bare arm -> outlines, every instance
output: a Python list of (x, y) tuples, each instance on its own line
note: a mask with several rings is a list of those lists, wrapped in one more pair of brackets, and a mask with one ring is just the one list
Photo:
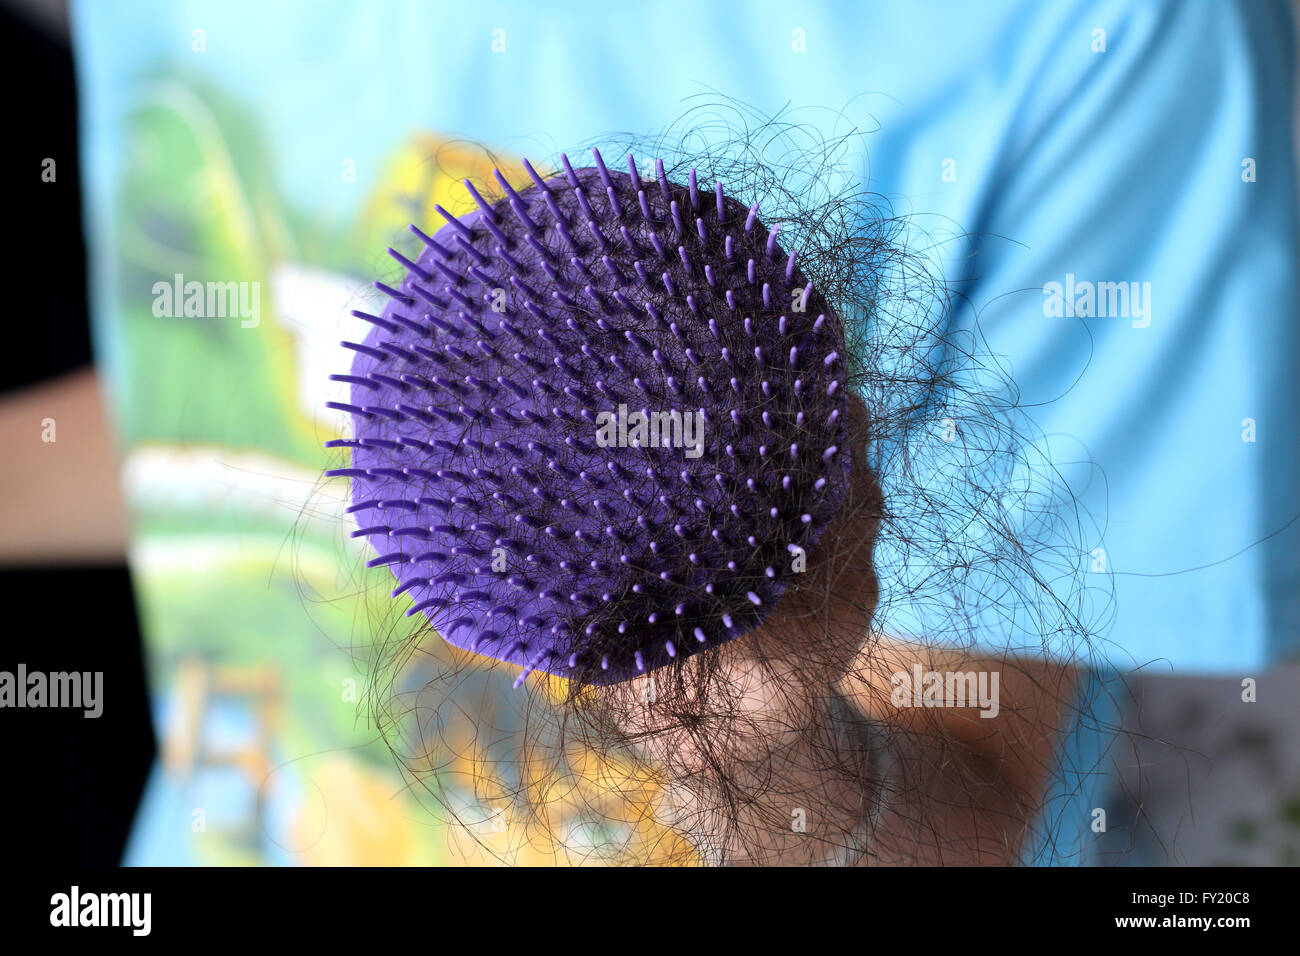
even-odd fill
[(87, 563), (122, 561), (125, 553), (125, 519), (118, 460), (96, 373), (89, 368), (21, 391), (0, 401), (0, 441), (5, 457), (0, 486), (0, 561), (6, 564)]
[[(633, 682), (644, 705), (631, 711), (628, 731), (665, 773), (668, 790), (687, 803), (681, 816), (694, 840), (712, 842), (725, 862), (769, 864), (851, 863), (980, 865), (1013, 863), (1041, 804), (1059, 728), (1077, 676), (1072, 668), (1039, 660), (974, 656), (957, 649), (909, 643), (871, 633), (877, 586), (872, 553), (881, 491), (867, 469), (856, 469), (852, 496), (825, 534), (798, 586), (791, 588), (762, 627), (719, 648), (717, 666), (705, 693), (692, 695), (689, 686), (646, 693), (646, 677)], [(997, 716), (985, 719), (977, 707), (899, 707), (890, 699), (895, 673), (912, 674), (916, 663), (924, 671), (997, 673)]]

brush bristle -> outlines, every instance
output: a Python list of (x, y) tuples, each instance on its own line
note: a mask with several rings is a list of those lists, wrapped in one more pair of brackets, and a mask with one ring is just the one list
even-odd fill
[[(503, 198), (490, 204), (471, 186), (478, 210), (448, 222), (432, 237), (412, 226), (422, 248), (414, 261), (390, 250), (406, 273), (395, 289), (376, 283), (388, 300), (363, 343), (343, 343), (356, 353), (348, 381), (354, 437), (329, 444), (351, 448), (351, 466), (330, 472), (352, 478), (353, 513), (377, 555), (369, 564), (389, 566), (419, 612), (453, 645), (524, 667), (595, 683), (624, 680), (743, 634), (765, 619), (794, 573), (792, 557), (810, 550), (843, 500), (852, 458), (847, 447), (843, 331), (840, 322), (756, 213), (723, 193), (669, 183), (659, 163), (654, 178), (608, 170), (595, 152), (597, 165), (555, 175), (516, 192), (497, 174)], [(652, 447), (648, 428), (639, 448), (636, 416), (675, 413), (704, 424), (699, 447)], [(611, 412), (616, 427), (621, 405), (632, 433), (628, 447), (608, 446)]]

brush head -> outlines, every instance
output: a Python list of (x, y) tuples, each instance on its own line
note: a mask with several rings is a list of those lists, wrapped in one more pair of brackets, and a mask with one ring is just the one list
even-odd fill
[(375, 285), (388, 296), (381, 315), (356, 314), (372, 323), (364, 343), (342, 343), (353, 352), (351, 403), (333, 403), (352, 415), (353, 437), (328, 444), (351, 448), (351, 465), (328, 473), (352, 478), (352, 512), (377, 555), (368, 564), (389, 566), (414, 606), (453, 645), (523, 667), (596, 684), (624, 680), (745, 634), (764, 620), (843, 500), (849, 472), (843, 328), (758, 213), (716, 190), (700, 192), (692, 170), (686, 187), (668, 182), (660, 162), (653, 177), (642, 178), (629, 156), (627, 173), (608, 170), (595, 150), (596, 165), (544, 179), (526, 164), (534, 184), (517, 192), (497, 173), (502, 199), (490, 204), (467, 182), (479, 209), (447, 224), (432, 237), (412, 226), (422, 249), (413, 261), (390, 249), (406, 273), (398, 286)]

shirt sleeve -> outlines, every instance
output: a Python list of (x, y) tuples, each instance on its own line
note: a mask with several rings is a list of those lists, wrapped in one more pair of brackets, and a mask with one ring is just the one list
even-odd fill
[(1015, 383), (1093, 526), (1085, 543), (1087, 572), (1107, 576), (1115, 585), (1100, 643), (1110, 657), (1128, 666), (1161, 662), (1182, 672), (1247, 670), (1296, 650), (1300, 631), (1300, 338), (1297, 332), (1297, 189), (1292, 141), (1294, 28), (1288, 6), (1282, 2), (1192, 3), (1110, 4), (1069, 13), (1043, 25), (1033, 58), (1011, 58), (997, 117), (986, 115), (978, 143), (956, 278), (963, 297), (951, 317), (953, 327), (977, 327), (994, 353), (1010, 356)]

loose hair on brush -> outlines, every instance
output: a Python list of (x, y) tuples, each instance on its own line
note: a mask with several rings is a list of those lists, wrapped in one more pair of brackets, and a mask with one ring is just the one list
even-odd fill
[(364, 342), (348, 342), (350, 401), (332, 403), (353, 422), (328, 477), (350, 479), (352, 535), (368, 544), (357, 581), (367, 614), (357, 648), (370, 676), (363, 707), (417, 794), (484, 858), (508, 861), (770, 863), (939, 862), (983, 838), (960, 821), (980, 809), (1023, 819), (1028, 808), (1004, 808), (994, 777), (974, 759), (956, 787), (939, 770), (970, 755), (935, 719), (887, 720), (853, 702), (889, 698), (896, 646), (929, 647), (1018, 667), (1014, 653), (1066, 647), (1086, 656), (1097, 627), (1097, 592), (1081, 580), (1085, 520), (1017, 404), (1013, 385), (973, 332), (948, 328), (952, 299), (915, 227), (862, 185), (860, 135), (828, 139), (810, 126), (715, 100), (656, 136), (603, 136), (582, 162), (567, 156), (465, 185), (474, 205), (395, 241), (379, 307), (356, 313), (371, 329)]

